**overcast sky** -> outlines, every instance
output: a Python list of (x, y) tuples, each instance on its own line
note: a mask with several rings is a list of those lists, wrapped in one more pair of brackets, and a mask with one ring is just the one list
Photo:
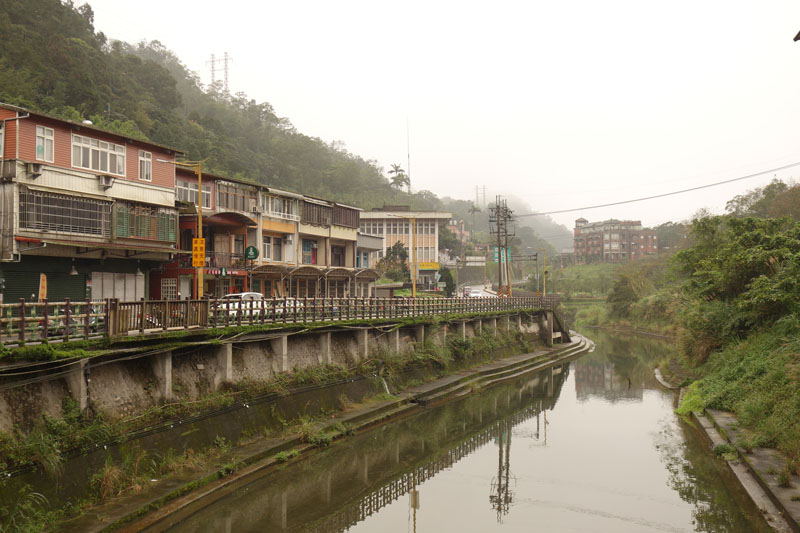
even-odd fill
[[(800, 2), (785, 0), (679, 0), (655, 2), (644, 0), (575, 0), (510, 2), (364, 1), (137, 1), (135, 10), (120, 0), (92, 0), (96, 28), (112, 38), (133, 42), (158, 39), (208, 83), (210, 54), (230, 54), (230, 89), (270, 103), (304, 134), (344, 142), (348, 150), (389, 168), (392, 162), (406, 167), (406, 122), (410, 123), (411, 187), (463, 199), (475, 199), (475, 186), (487, 186), (487, 198), (512, 193), (524, 198), (538, 211), (568, 209), (642, 197), (729, 179), (800, 161), (800, 43), (791, 41), (800, 28)], [(704, 207), (720, 213), (730, 197), (770, 181), (772, 174), (728, 185), (651, 201), (553, 216), (570, 228), (577, 217), (641, 219), (645, 225), (681, 220)], [(800, 178), (800, 166), (778, 174), (783, 178)]]

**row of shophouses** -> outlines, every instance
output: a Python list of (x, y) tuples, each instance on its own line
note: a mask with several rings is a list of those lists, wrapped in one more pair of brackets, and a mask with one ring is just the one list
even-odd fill
[[(450, 213), (414, 213), (402, 207), (366, 212), (356, 207), (203, 172), (200, 187), (195, 171), (175, 164), (183, 154), (179, 150), (101, 130), (87, 122), (76, 123), (0, 103), (0, 295), (4, 301), (118, 298), (122, 300), (220, 297), (231, 293), (254, 291), (269, 297), (370, 297), (373, 283), (379, 276), (374, 267), (389, 246), (400, 240), (408, 247), (415, 243), (419, 282), (434, 285), (438, 251), (438, 227), (449, 219)], [(192, 243), (198, 232), (198, 214), (205, 242), (204, 267), (194, 268), (192, 262)], [(202, 294), (198, 294), (196, 278), (202, 272)]]

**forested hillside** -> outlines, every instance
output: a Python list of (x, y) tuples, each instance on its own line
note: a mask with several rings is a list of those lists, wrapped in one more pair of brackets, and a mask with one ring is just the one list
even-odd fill
[[(73, 120), (90, 119), (99, 127), (182, 149), (190, 159), (207, 159), (210, 171), (368, 208), (389, 204), (410, 204), (416, 208), (453, 211), (457, 217), (466, 219), (471, 202), (438, 198), (428, 190), (410, 194), (392, 186), (376, 163), (295, 130), (289, 119), (279, 116), (268, 102), (259, 103), (242, 93), (225, 97), (218, 87), (207, 87), (170, 51), (157, 41), (129, 44), (112, 40), (94, 27), (94, 14), (89, 4), (79, 6), (59, 0), (0, 0), (0, 34), (3, 40), (0, 53), (0, 101), (30, 108)], [(552, 233), (569, 233), (548, 219), (540, 222)], [(487, 213), (481, 212), (475, 220), (478, 227), (486, 229)], [(545, 231), (534, 225), (541, 236)]]

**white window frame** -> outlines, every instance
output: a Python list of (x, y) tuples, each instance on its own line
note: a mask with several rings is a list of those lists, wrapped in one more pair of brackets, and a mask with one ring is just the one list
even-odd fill
[[(36, 160), (52, 163), (54, 162), (54, 129), (48, 127), (36, 125)], [(42, 156), (40, 157), (39, 149), (41, 145)], [(48, 146), (49, 148), (49, 158), (48, 155)]]
[(263, 235), (262, 240), (262, 244), (263, 258), (265, 261), (272, 262), (272, 235)]
[[(176, 197), (178, 200), (188, 202), (197, 205), (198, 187), (197, 183), (181, 179), (176, 179)], [(202, 196), (204, 209), (211, 209), (211, 204), (212, 186), (207, 184), (203, 184), (203, 192)]]
[(161, 300), (178, 300), (178, 278), (161, 278)]
[(139, 164), (138, 168), (139, 176), (139, 180), (151, 182), (152, 180), (152, 153), (142, 150), (138, 150), (138, 160)]
[[(120, 145), (76, 134), (72, 134), (71, 153), (72, 163), (72, 167), (110, 174), (125, 177), (126, 173), (126, 149), (124, 145)], [(93, 162), (95, 158), (95, 152), (97, 157), (97, 167), (93, 166)], [(79, 161), (76, 161), (76, 148), (79, 154)], [(114, 163), (114, 169), (112, 170), (112, 160)], [(102, 167), (104, 163), (106, 168)]]

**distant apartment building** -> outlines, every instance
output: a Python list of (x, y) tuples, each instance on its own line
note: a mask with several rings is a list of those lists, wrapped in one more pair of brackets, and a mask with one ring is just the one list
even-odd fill
[(607, 262), (619, 262), (629, 260), (635, 260), (643, 256), (656, 254), (658, 250), (658, 244), (656, 231), (651, 229), (643, 228), (640, 221), (623, 221), (612, 219), (600, 222), (588, 222), (585, 218), (580, 218), (575, 221), (574, 236), (574, 260), (576, 264)]
[[(362, 233), (383, 237), (383, 245), (381, 249), (370, 255), (371, 267), (384, 256), (386, 249), (399, 242), (403, 244), (408, 252), (410, 265), (412, 258), (412, 241), (415, 241), (415, 250), (413, 256), (417, 263), (418, 283), (432, 285), (436, 283), (435, 276), (440, 267), (438, 248), (438, 239), (439, 227), (446, 224), (451, 218), (451, 213), (423, 211), (411, 211), (409, 206), (386, 206), (360, 213), (360, 229)], [(414, 222), (416, 228), (411, 228)]]

